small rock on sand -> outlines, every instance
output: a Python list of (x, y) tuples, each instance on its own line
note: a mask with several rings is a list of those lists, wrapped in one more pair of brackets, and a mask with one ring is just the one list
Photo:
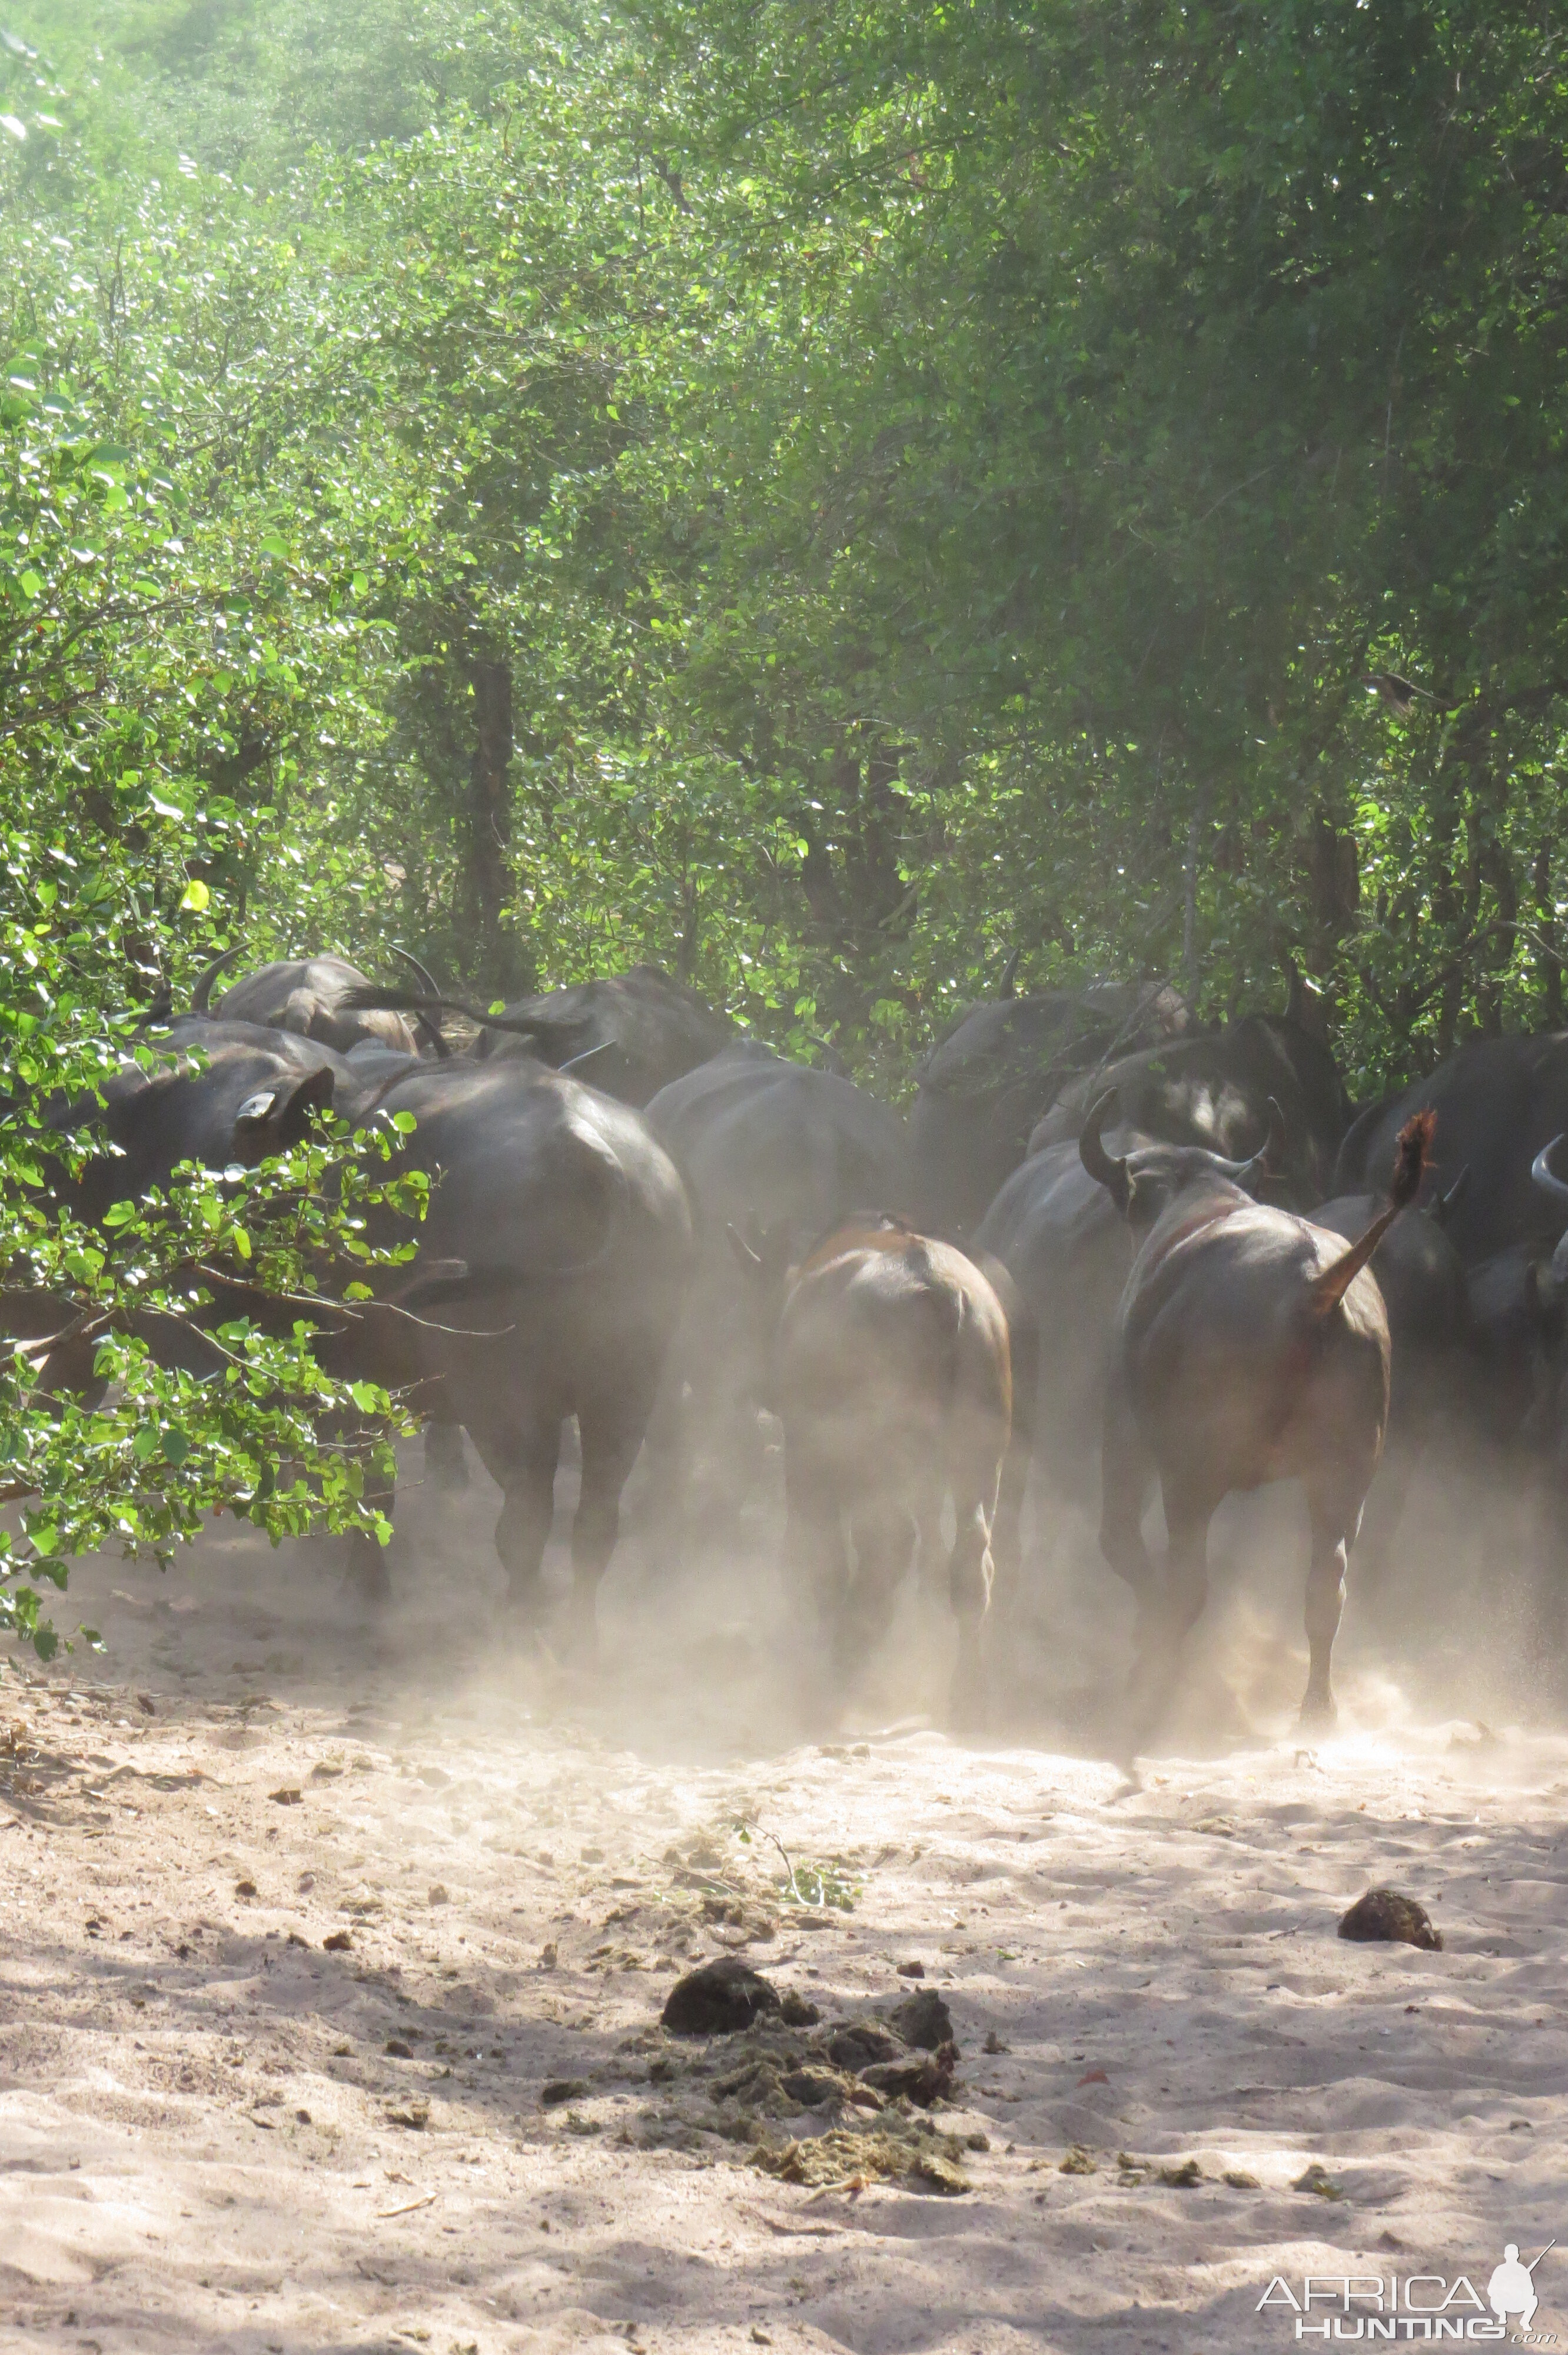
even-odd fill
[(1357, 1900), (1340, 1920), (1337, 1934), (1343, 1939), (1366, 1942), (1402, 1942), (1427, 1951), (1441, 1951), (1443, 1944), (1441, 1934), (1434, 1927), (1425, 1909), (1415, 1901), (1397, 1891), (1383, 1888), (1372, 1890)]
[(916, 1958), (898, 1963), (895, 1966), (896, 1975), (904, 1977), (915, 1979), (923, 1979), (926, 1975), (924, 1964)]
[(737, 1956), (724, 1956), (683, 1976), (672, 1989), (662, 2011), (662, 2025), (674, 2035), (733, 2034), (748, 2028), (760, 2012), (779, 2012), (781, 2001), (773, 1985)]

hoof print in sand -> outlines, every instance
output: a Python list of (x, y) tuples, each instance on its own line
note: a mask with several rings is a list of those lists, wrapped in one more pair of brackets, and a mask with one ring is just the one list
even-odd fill
[(1442, 1951), (1443, 1940), (1424, 1908), (1416, 1901), (1391, 1889), (1375, 1889), (1365, 1893), (1342, 1916), (1337, 1928), (1340, 1937), (1354, 1941), (1405, 1943), (1426, 1951)]
[(726, 1956), (683, 1976), (670, 1992), (662, 2012), (662, 2025), (673, 2034), (691, 2036), (736, 2033), (749, 2027), (761, 2012), (779, 2012), (780, 1998), (771, 1983), (736, 1956)]

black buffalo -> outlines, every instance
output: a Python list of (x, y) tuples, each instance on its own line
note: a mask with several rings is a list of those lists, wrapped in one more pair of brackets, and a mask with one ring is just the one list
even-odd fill
[(1469, 1180), (1447, 1228), (1455, 1248), (1467, 1267), (1477, 1267), (1495, 1255), (1526, 1245), (1546, 1261), (1568, 1220), (1568, 1205), (1531, 1179), (1532, 1166), (1541, 1151), (1568, 1127), (1568, 1031), (1477, 1039), (1467, 1043), (1432, 1071), (1361, 1114), (1342, 1141), (1331, 1188), (1336, 1194), (1365, 1191), (1387, 1166), (1400, 1128), (1417, 1112), (1431, 1110), (1437, 1115), (1433, 1186), (1446, 1188), (1467, 1167)]
[[(1446, 1193), (1435, 1193), (1426, 1204), (1404, 1209), (1383, 1235), (1369, 1263), (1384, 1298), (1391, 1344), (1390, 1402), (1385, 1447), (1357, 1550), (1358, 1584), (1372, 1590), (1383, 1575), (1417, 1465), (1425, 1450), (1441, 1431), (1450, 1428), (1475, 1390), (1469, 1288), (1466, 1271), (1446, 1229), (1467, 1187), (1463, 1171)], [(1365, 1232), (1383, 1208), (1382, 1198), (1367, 1193), (1336, 1198), (1311, 1211), (1312, 1223), (1353, 1241)]]
[[(213, 1007), (209, 1001), (217, 975), (241, 952), (236, 947), (207, 967), (193, 991), (190, 1013), (200, 1018), (210, 1012), (218, 1022), (256, 1024), (303, 1036), (344, 1054), (364, 1042), (413, 1055), (420, 1045), (420, 1026), (408, 1023), (400, 1012), (355, 1005), (355, 992), (373, 987), (366, 975), (336, 954), (272, 961), (229, 986)], [(426, 1042), (440, 1050), (436, 1038), (427, 1030)]]
[(1269, 1167), (1295, 1207), (1305, 1208), (1329, 1194), (1336, 1155), (1351, 1116), (1350, 1103), (1331, 1055), (1316, 1035), (1290, 1018), (1251, 1014), (1216, 1032), (1177, 1039), (1120, 1059), (1067, 1085), (1032, 1134), (1030, 1152), (1078, 1136), (1093, 1102), (1113, 1091), (1120, 1120), (1150, 1138), (1232, 1158), (1248, 1156), (1271, 1126), (1271, 1105), (1277, 1105), (1283, 1124)]
[[(978, 1229), (972, 1248), (983, 1265), (996, 1260), (1006, 1270), (1030, 1319), (1038, 1400), (1032, 1423), (1033, 1455), (1052, 1496), (1086, 1508), (1098, 1500), (1098, 1447), (1114, 1318), (1134, 1255), (1130, 1231), (1105, 1188), (1085, 1170), (1075, 1139), (1035, 1153), (1008, 1178)], [(1129, 1151), (1152, 1142), (1134, 1132), (1118, 1131), (1117, 1150)], [(1017, 1482), (1024, 1476), (1022, 1461), (1010, 1457)], [(1019, 1398), (1020, 1419), (1027, 1402)]]
[[(409, 1064), (372, 1087), (334, 1050), (286, 1032), (186, 1018), (151, 1072), (132, 1064), (108, 1083), (102, 1122), (116, 1150), (88, 1164), (75, 1206), (90, 1218), (166, 1180), (183, 1159), (216, 1168), (258, 1162), (298, 1141), (319, 1109), (410, 1111), (418, 1124), (394, 1159), (436, 1177), (414, 1263), (376, 1274), (376, 1300), (338, 1314), (323, 1306), (317, 1348), (332, 1372), (404, 1391), (442, 1423), (465, 1425), (504, 1499), (495, 1538), (515, 1607), (535, 1614), (563, 1421), (575, 1414), (582, 1438), (582, 1492), (573, 1532), (572, 1639), (584, 1649), (593, 1643), (595, 1591), (618, 1532), (620, 1493), (641, 1441), (691, 1264), (691, 1226), (683, 1188), (671, 1161), (637, 1113), (570, 1079), (526, 1062)], [(238, 1287), (213, 1313), (268, 1315), (272, 1305)], [(45, 1365), (50, 1387), (80, 1369)], [(385, 1587), (380, 1561), (368, 1583)], [(199, 1067), (181, 1048), (200, 1047)]]
[(898, 1114), (836, 1074), (787, 1061), (753, 1041), (732, 1046), (662, 1091), (647, 1106), (648, 1120), (683, 1174), (692, 1201), (697, 1233), (697, 1271), (671, 1361), (659, 1421), (655, 1514), (670, 1529), (686, 1499), (694, 1440), (714, 1454), (719, 1474), (715, 1509), (726, 1520), (748, 1491), (760, 1461), (757, 1415), (765, 1387), (755, 1288), (741, 1276), (728, 1231), (732, 1227), (755, 1247), (763, 1238), (780, 1265), (794, 1263), (813, 1241), (858, 1209), (899, 1209), (906, 1191), (906, 1137)]
[[(785, 1431), (786, 1558), (802, 1593), (814, 1600), (828, 1642), (832, 1677), (839, 1695), (886, 1631), (899, 1588), (918, 1544), (923, 1582), (933, 1588), (942, 1561), (959, 1638), (953, 1705), (969, 1716), (980, 1703), (980, 1629), (991, 1600), (992, 1526), (1012, 1420), (1009, 1325), (1001, 1302), (980, 1269), (954, 1247), (882, 1222), (842, 1229), (816, 1245), (787, 1279), (773, 1350), (774, 1400)], [(950, 1551), (942, 1541), (944, 1501), (952, 1505), (956, 1535)]]
[(976, 1004), (965, 1009), (936, 1042), (916, 1069), (917, 1093), (909, 1122), (914, 1196), (917, 1215), (934, 1230), (961, 1236), (973, 1232), (996, 1192), (1024, 1156), (1033, 1126), (1070, 1078), (1112, 1057), (1182, 1034), (1191, 1020), (1185, 1002), (1167, 986), (1101, 984), (1078, 991), (1054, 990)]
[[(1332, 1720), (1331, 1651), (1342, 1608), (1346, 1566), (1383, 1441), (1388, 1412), (1390, 1346), (1384, 1299), (1367, 1265), (1380, 1240), (1419, 1188), (1431, 1125), (1418, 1119), (1401, 1136), (1386, 1205), (1353, 1243), (1297, 1215), (1252, 1199), (1261, 1166), (1167, 1145), (1112, 1156), (1099, 1140), (1105, 1103), (1093, 1107), (1079, 1141), (1086, 1167), (1143, 1236), (1118, 1316), (1102, 1447), (1102, 1550), (1110, 1567), (1131, 1586), (1140, 1609), (1139, 1732), (1150, 1728), (1152, 1704), (1167, 1687), (1174, 1648), (1202, 1614), (1207, 1593), (1207, 1530), (1225, 1496), (1289, 1477), (1302, 1480), (1313, 1536), (1305, 1609), (1310, 1663), (1302, 1714), (1306, 1721)], [(1158, 1480), (1169, 1537), (1164, 1581), (1157, 1581), (1140, 1528), (1151, 1482)]]
[(600, 1091), (641, 1108), (663, 1088), (736, 1041), (736, 1025), (654, 964), (641, 964), (620, 975), (602, 977), (508, 1004), (496, 1015), (462, 1001), (367, 986), (354, 992), (353, 1003), (361, 1007), (402, 1008), (438, 1021), (442, 1011), (460, 1014), (481, 1027), (473, 1055), (480, 1060), (526, 1055), (554, 1069), (577, 1068)]

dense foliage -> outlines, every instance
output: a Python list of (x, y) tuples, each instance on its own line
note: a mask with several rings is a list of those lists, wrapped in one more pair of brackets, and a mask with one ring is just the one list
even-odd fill
[(797, 1052), (819, 1036), (888, 1089), (937, 1024), (1022, 950), (1022, 983), (1169, 972), (1213, 1012), (1281, 1001), (1289, 961), (1311, 976), (1358, 1093), (1431, 1060), (1467, 1031), (1561, 1019), (1565, 866), (1559, 781), (1567, 655), (1567, 76), (1549, 15), (1496, 0), (1232, 0), (1234, 4), (631, 0), (606, 12), (522, 0), (9, 0), (0, 56), (0, 788), (6, 1054), (35, 1097), (123, 1008), (224, 945), (338, 947), (375, 968), (400, 941), (453, 981), (497, 994), (654, 956)]

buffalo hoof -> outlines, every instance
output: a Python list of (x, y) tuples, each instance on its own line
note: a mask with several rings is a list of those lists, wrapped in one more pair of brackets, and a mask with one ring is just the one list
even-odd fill
[(381, 1605), (390, 1602), (392, 1591), (391, 1578), (384, 1549), (368, 1542), (363, 1549), (355, 1547), (346, 1565), (345, 1583), (354, 1594), (367, 1604)]
[(1298, 1720), (1299, 1731), (1322, 1732), (1331, 1731), (1338, 1721), (1338, 1709), (1331, 1693), (1319, 1695), (1308, 1693), (1303, 1700)]

